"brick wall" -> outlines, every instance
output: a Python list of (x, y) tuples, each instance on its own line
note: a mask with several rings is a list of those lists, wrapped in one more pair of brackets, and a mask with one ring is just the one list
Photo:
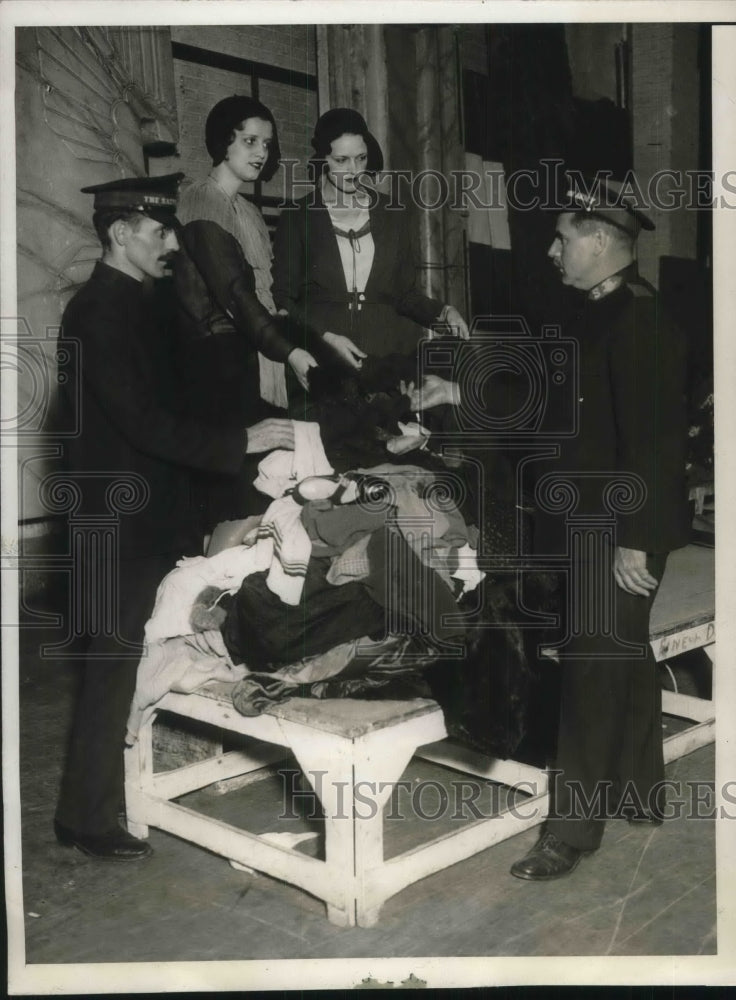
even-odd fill
[[(260, 85), (260, 99), (272, 111), (278, 127), (282, 158), (297, 159), (301, 163), (295, 168), (296, 176), (303, 175), (307, 161), (313, 152), (310, 141), (318, 115), (318, 100), (317, 93), (275, 82), (263, 80)], [(263, 194), (281, 197), (285, 184), (284, 170), (280, 170), (269, 184), (263, 185)], [(296, 192), (296, 197), (307, 193), (303, 187)]]
[(314, 25), (242, 25), (192, 26), (180, 25), (171, 27), (172, 41), (206, 48), (227, 54), (309, 74), (316, 74), (316, 38)]
[(250, 80), (247, 76), (186, 62), (176, 59), (174, 63), (174, 71), (180, 134), (179, 145), (179, 169), (185, 172), (188, 179), (200, 179), (208, 174), (211, 164), (204, 142), (204, 126), (208, 112), (221, 99), (235, 93), (250, 94)]
[[(314, 26), (306, 25), (262, 26), (243, 26), (172, 27), (172, 41), (303, 73), (316, 74), (316, 39)], [(208, 174), (211, 164), (204, 143), (204, 124), (208, 112), (217, 101), (234, 93), (251, 94), (250, 76), (174, 59), (174, 72), (180, 132), (179, 153), (176, 169), (183, 170), (189, 179), (198, 179)], [(261, 79), (258, 98), (272, 111), (278, 127), (282, 156), (305, 163), (311, 153), (310, 139), (318, 116), (317, 93), (303, 88)], [(281, 197), (284, 190), (284, 171), (279, 171), (274, 179), (263, 187), (263, 194)]]

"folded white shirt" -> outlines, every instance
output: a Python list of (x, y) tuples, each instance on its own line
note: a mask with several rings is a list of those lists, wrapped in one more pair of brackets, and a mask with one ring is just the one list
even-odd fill
[(329, 475), (334, 473), (322, 446), (319, 426), (316, 422), (292, 421), (295, 442), (293, 451), (278, 449), (271, 452), (259, 463), (257, 477), (254, 482), (255, 487), (261, 492), (275, 499), (283, 496), (286, 491), (308, 476)]

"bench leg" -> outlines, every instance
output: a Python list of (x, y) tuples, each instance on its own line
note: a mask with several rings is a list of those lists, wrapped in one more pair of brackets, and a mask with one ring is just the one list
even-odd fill
[(714, 642), (704, 647), (704, 651), (711, 663), (711, 693), (710, 700), (715, 704), (716, 690), (716, 662), (715, 655), (716, 651)]
[(325, 813), (325, 850), (329, 883), (324, 894), (330, 921), (343, 926), (373, 926), (377, 922), (382, 904), (392, 893), (380, 877), (384, 863), (383, 834), (383, 811), (394, 787), (418, 747), (441, 738), (445, 733), (440, 710), (432, 717), (406, 720), (389, 728), (374, 731), (353, 739), (321, 733), (282, 720), (285, 742), (291, 749), (321, 802)]
[(148, 838), (149, 828), (146, 822), (146, 808), (142, 795), (153, 791), (153, 717), (139, 728), (138, 741), (124, 750), (126, 824), (129, 833), (133, 836), (143, 839)]
[(325, 835), (325, 858), (326, 864), (324, 896), (329, 921), (338, 926), (355, 926), (355, 842), (352, 810), (353, 766), (352, 741), (312, 732), (305, 737), (294, 727), (290, 732), (289, 745), (321, 804), (324, 811)]
[(400, 737), (386, 740), (384, 732), (370, 734), (354, 743), (355, 762), (354, 775), (356, 797), (354, 805), (355, 831), (356, 919), (359, 927), (372, 927), (377, 923), (385, 896), (377, 892), (370, 875), (384, 864), (384, 809), (396, 783), (404, 772), (417, 748), (414, 742), (401, 741)]
[(350, 927), (355, 926), (355, 921), (352, 912), (340, 907), (332, 905), (328, 902), (326, 905), (326, 909), (328, 921), (335, 926), (344, 927)]

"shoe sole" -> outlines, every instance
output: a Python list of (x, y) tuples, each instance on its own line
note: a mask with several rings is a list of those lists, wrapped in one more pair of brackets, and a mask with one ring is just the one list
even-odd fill
[(100, 855), (86, 848), (74, 841), (64, 840), (57, 838), (59, 845), (68, 849), (75, 849), (86, 856), (98, 861), (116, 863), (141, 861), (152, 856), (153, 849), (140, 854), (124, 856), (119, 856)]

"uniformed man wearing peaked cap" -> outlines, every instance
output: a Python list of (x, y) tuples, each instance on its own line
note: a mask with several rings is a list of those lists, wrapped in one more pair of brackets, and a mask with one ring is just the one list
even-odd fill
[[(565, 438), (551, 405), (544, 430), (557, 440), (560, 456), (536, 468), (538, 515), (535, 542), (537, 554), (568, 555), (570, 565), (565, 636), (560, 647), (562, 684), (557, 753), (549, 817), (536, 847), (511, 867), (512, 875), (528, 880), (550, 880), (572, 872), (582, 855), (599, 847), (607, 817), (657, 824), (663, 816), (663, 766), (660, 689), (649, 639), (649, 613), (670, 551), (689, 542), (686, 479), (685, 353), (683, 339), (658, 307), (653, 289), (638, 278), (634, 261), (636, 238), (654, 225), (622, 185), (608, 179), (583, 191), (571, 183), (548, 254), (563, 283), (580, 291), (577, 314), (563, 333), (578, 343), (578, 369), (565, 372), (566, 384), (576, 389), (578, 432)], [(545, 487), (556, 480), (567, 481), (575, 509), (555, 515), (553, 501), (545, 506)], [(572, 542), (571, 526), (581, 533), (577, 549)]]
[(581, 182), (568, 174), (565, 195), (566, 208), (573, 212), (582, 212), (590, 219), (598, 218), (620, 228), (634, 238), (638, 236), (641, 230), (651, 231), (655, 229), (655, 224), (639, 205), (636, 195), (622, 182), (609, 178), (597, 177), (588, 182)]
[[(165, 276), (177, 247), (176, 195), (181, 173), (155, 178), (126, 178), (82, 189), (95, 197), (93, 222), (104, 252), (87, 283), (74, 295), (64, 312), (60, 337), (79, 340), (80, 371), (60, 388), (60, 407), (80, 407), (78, 436), (67, 443), (65, 456), (72, 480), (77, 473), (83, 503), (78, 513), (117, 519), (117, 559), (87, 553), (75, 572), (99, 581), (110, 578), (111, 607), (88, 609), (102, 624), (111, 619), (114, 628), (101, 627), (90, 639), (83, 667), (83, 678), (55, 819), (57, 840), (101, 860), (132, 861), (151, 854), (148, 844), (129, 835), (118, 823), (123, 801), (123, 751), (126, 723), (134, 691), (144, 625), (152, 610), (158, 583), (184, 553), (194, 553), (196, 540), (189, 537), (189, 470), (194, 469), (237, 476), (246, 453), (293, 447), (292, 422), (272, 418), (245, 429), (217, 428), (177, 415), (176, 386), (171, 384), (172, 358), (154, 318), (150, 280)], [(116, 507), (115, 496), (124, 496), (124, 506)]]
[(178, 225), (175, 214), (176, 210), (178, 186), (185, 174), (179, 173), (156, 177), (146, 177), (124, 178), (97, 185), (89, 186), (81, 189), (82, 193), (94, 194), (93, 208), (95, 212), (140, 212), (162, 223)]

